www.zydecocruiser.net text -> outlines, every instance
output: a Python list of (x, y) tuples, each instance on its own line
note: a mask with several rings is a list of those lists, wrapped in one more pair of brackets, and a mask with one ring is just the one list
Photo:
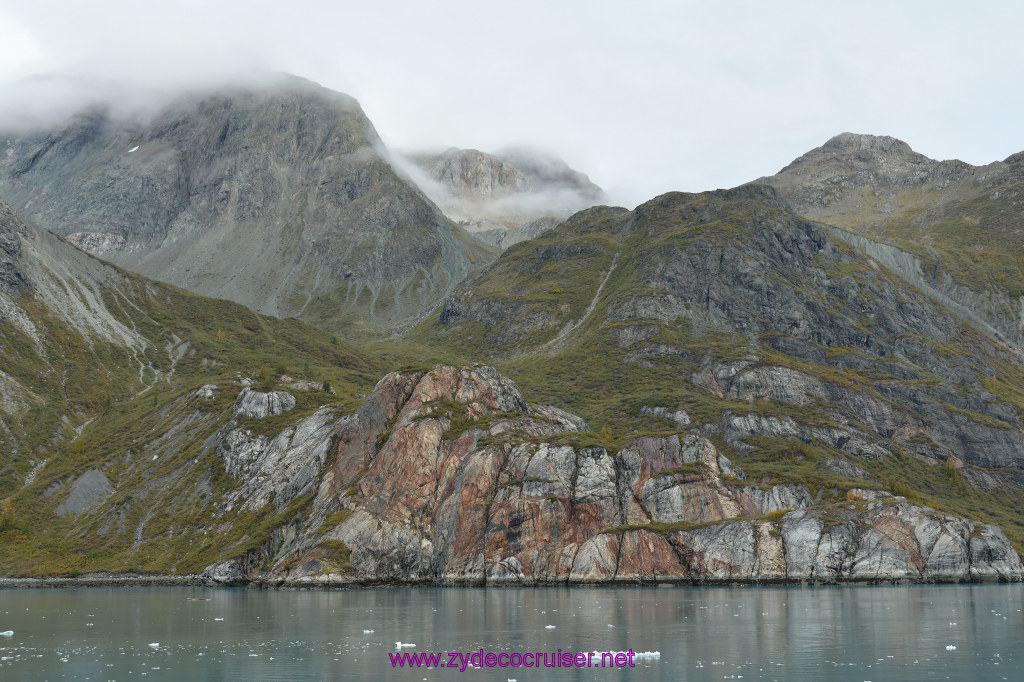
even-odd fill
[(626, 651), (586, 652), (564, 652), (560, 649), (555, 652), (486, 652), (482, 649), (473, 652), (389, 653), (389, 659), (393, 668), (411, 667), (434, 668), (452, 668), (464, 671), (470, 668), (493, 667), (522, 667), (526, 668), (547, 667), (600, 667), (613, 668), (636, 667), (635, 659), (645, 654), (639, 654), (631, 649)]

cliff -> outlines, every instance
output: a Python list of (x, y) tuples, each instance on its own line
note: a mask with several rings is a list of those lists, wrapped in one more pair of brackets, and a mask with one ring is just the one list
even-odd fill
[(279, 539), (246, 556), (208, 567), (205, 576), (215, 582), (262, 582), (275, 584), (405, 583), (450, 584), (560, 584), (616, 582), (777, 582), (1022, 580), (1024, 567), (1000, 529), (914, 505), (884, 489), (819, 489), (812, 494), (808, 487), (751, 483), (709, 440), (693, 432), (634, 439), (616, 452), (597, 444), (581, 419), (552, 408), (529, 406), (515, 385), (489, 367), (460, 368), (440, 366), (427, 371), (391, 374), (382, 379), (355, 416), (340, 424), (331, 462), (321, 481), (308, 518)]

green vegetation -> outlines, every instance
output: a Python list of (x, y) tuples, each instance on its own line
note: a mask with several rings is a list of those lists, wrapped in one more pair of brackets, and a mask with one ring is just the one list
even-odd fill
[[(636, 306), (641, 313), (621, 314), (623, 300), (667, 295), (648, 275), (682, 257), (749, 239), (753, 226), (789, 219), (782, 209), (766, 208), (756, 216), (750, 206), (701, 195), (682, 203), (673, 195), (632, 215), (619, 209), (593, 209), (537, 239), (514, 246), (490, 268), (475, 275), (464, 305), (471, 312), (441, 325), (439, 311), (412, 330), (404, 341), (373, 341), (360, 347), (300, 322), (263, 317), (230, 302), (210, 300), (124, 273), (117, 288), (102, 292), (104, 305), (149, 342), (142, 352), (83, 336), (29, 298), (24, 304), (40, 330), (43, 347), (11, 325), (0, 326), (0, 369), (26, 389), (23, 408), (0, 434), (0, 476), (0, 566), (10, 575), (67, 575), (85, 571), (191, 572), (262, 546), (278, 526), (310, 515), (312, 496), (245, 512), (221, 508), (219, 498), (239, 485), (226, 472), (209, 436), (227, 424), (244, 376), (259, 388), (288, 390), (297, 398), (294, 410), (268, 419), (239, 419), (240, 426), (272, 438), (325, 405), (344, 415), (355, 411), (378, 380), (391, 370), (426, 371), (437, 364), (491, 363), (518, 384), (529, 402), (553, 405), (584, 417), (592, 430), (533, 439), (577, 448), (600, 447), (614, 453), (639, 437), (678, 434), (685, 430), (670, 420), (640, 413), (644, 405), (683, 409), (718, 449), (746, 472), (746, 485), (804, 484), (822, 507), (841, 503), (851, 487), (881, 489), (940, 510), (1000, 525), (1020, 552), (1024, 549), (1024, 494), (1018, 491), (979, 492), (952, 463), (933, 465), (899, 450), (898, 443), (936, 451), (942, 446), (921, 427), (905, 440), (891, 440), (894, 456), (862, 461), (815, 439), (751, 437), (742, 452), (728, 443), (718, 428), (726, 414), (790, 418), (800, 429), (843, 428), (873, 434), (841, 400), (810, 395), (797, 403), (719, 393), (708, 366), (738, 360), (805, 373), (821, 385), (897, 407), (889, 387), (910, 386), (942, 396), (935, 401), (951, 418), (1006, 432), (1017, 427), (984, 412), (991, 403), (1024, 409), (1024, 369), (968, 326), (946, 341), (904, 336), (920, 348), (919, 356), (879, 358), (860, 348), (807, 344), (804, 356), (784, 351), (788, 333), (777, 329), (737, 331), (706, 314), (693, 296), (660, 310)], [(75, 477), (94, 467), (116, 487), (109, 500), (79, 516), (55, 516)], [(489, 427), (508, 414), (475, 414), (464, 402), (428, 401), (414, 419), (447, 419), (446, 440)], [(844, 246), (849, 263), (814, 262), (830, 281), (863, 283), (858, 300), (867, 306), (889, 280)], [(828, 298), (812, 281), (791, 275), (785, 285), (854, 322), (866, 339), (878, 340), (878, 326), (852, 304)], [(350, 549), (335, 539), (318, 543), (325, 570), (349, 571)], [(838, 476), (823, 465), (834, 458), (866, 467), (877, 482)], [(704, 477), (704, 464), (690, 464), (660, 472), (659, 476)], [(328, 515), (318, 530), (323, 537), (352, 513), (346, 508)], [(522, 433), (480, 437), (478, 445), (520, 442)], [(282, 373), (315, 385), (297, 390), (277, 382)], [(646, 524), (636, 527), (665, 533), (695, 524)], [(193, 396), (206, 383), (219, 387), (212, 399)], [(381, 448), (392, 434), (393, 420), (376, 441)], [(952, 381), (937, 374), (943, 367), (957, 370)], [(166, 344), (186, 350), (173, 361)], [(907, 300), (920, 294), (894, 286)], [(44, 460), (33, 481), (24, 486), (30, 472)], [(759, 519), (778, 521), (779, 512)]]
[[(391, 368), (389, 362), (293, 319), (282, 320), (258, 315), (237, 304), (202, 297), (118, 270), (109, 287), (100, 291), (102, 303), (123, 324), (146, 338), (147, 346), (137, 352), (94, 336), (87, 339), (29, 296), (18, 302), (35, 323), (41, 346), (13, 325), (0, 325), (0, 371), (27, 389), (22, 412), (1, 415), (7, 427), (0, 432), (0, 498), (7, 499), (0, 521), (0, 564), (8, 575), (69, 575), (84, 571), (193, 572), (261, 545), (275, 528), (303, 511), (310, 499), (296, 500), (278, 512), (271, 506), (255, 512), (224, 512), (217, 507), (217, 496), (236, 488), (207, 439), (231, 418), (231, 406), (240, 390), (239, 377), (258, 377), (258, 387), (290, 390), (298, 403), (292, 411), (266, 420), (241, 419), (242, 426), (271, 437), (326, 404), (343, 414), (354, 411), (379, 378)], [(92, 468), (102, 471), (116, 491), (105, 503), (81, 515), (58, 517), (54, 513), (79, 475)], [(337, 392), (292, 389), (277, 382), (275, 375), (302, 366), (300, 379), (315, 380)], [(194, 398), (195, 390), (208, 383), (219, 387), (212, 398)], [(38, 472), (30, 485), (23, 485), (34, 467)]]
[[(753, 334), (727, 331), (702, 321), (696, 299), (669, 318), (615, 318), (615, 306), (630, 297), (665, 294), (643, 278), (675, 257), (685, 258), (731, 242), (749, 239), (754, 226), (789, 220), (784, 210), (751, 206), (740, 201), (718, 206), (714, 195), (666, 196), (625, 219), (622, 213), (601, 213), (592, 223), (579, 220), (506, 252), (496, 263), (474, 279), (468, 305), (496, 311), (494, 319), (455, 318), (443, 326), (436, 315), (421, 323), (409, 336), (429, 347), (446, 348), (459, 363), (488, 362), (513, 379), (531, 401), (551, 404), (584, 417), (596, 433), (548, 438), (551, 443), (603, 446), (613, 452), (639, 436), (678, 433), (680, 428), (669, 420), (639, 413), (644, 405), (686, 410), (694, 428), (717, 424), (725, 413), (791, 418), (801, 429), (846, 427), (873, 434), (844, 404), (812, 395), (801, 404), (761, 399), (742, 401), (695, 384), (693, 379), (707, 361), (724, 362), (753, 356), (758, 364), (788, 368), (816, 378), (826, 386), (852, 391), (905, 411), (886, 388), (898, 384), (940, 394), (949, 381), (928, 369), (939, 363), (956, 369), (963, 382), (954, 381), (956, 391), (977, 405), (980, 388), (1018, 409), (1024, 409), (1024, 373), (1021, 364), (966, 323), (947, 340), (913, 337), (921, 349), (920, 357), (889, 356), (883, 369), (878, 357), (859, 348), (806, 345), (821, 357), (818, 361), (776, 350), (789, 334), (775, 329)], [(959, 474), (905, 455), (872, 461), (858, 460), (880, 483), (840, 476), (822, 466), (829, 459), (851, 460), (850, 455), (815, 440), (748, 438), (755, 449), (741, 453), (712, 432), (715, 447), (745, 470), (748, 481), (758, 485), (801, 484), (823, 500), (841, 499), (851, 487), (886, 489), (937, 509), (1000, 525), (1020, 551), (1024, 545), (1024, 492), (965, 492), (966, 480)], [(849, 279), (858, 289), (856, 305), (826, 296), (813, 280), (782, 281), (801, 295), (852, 319), (866, 338), (876, 337), (878, 323), (860, 312), (884, 292), (899, 304), (920, 300), (921, 295), (859, 255), (851, 246), (836, 242), (845, 259), (831, 263), (817, 257), (813, 264), (834, 281)], [(941, 399), (936, 402), (953, 418), (1000, 430), (1017, 428), (988, 414)], [(561, 259), (562, 268), (548, 268), (538, 255), (557, 244), (573, 244), (580, 250)], [(578, 325), (557, 348), (546, 344), (571, 322)], [(621, 254), (596, 301), (594, 296), (616, 253)], [(925, 446), (937, 447), (930, 435), (918, 432)], [(584, 310), (593, 301), (595, 310), (584, 319)], [(625, 341), (636, 328), (640, 341)]]

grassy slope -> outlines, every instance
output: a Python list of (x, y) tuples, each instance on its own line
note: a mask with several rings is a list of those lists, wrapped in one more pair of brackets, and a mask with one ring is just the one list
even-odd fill
[[(86, 570), (197, 571), (227, 552), (230, 556), (265, 539), (273, 528), (294, 515), (307, 500), (299, 500), (278, 515), (269, 507), (257, 513), (228, 514), (211, 524), (216, 493), (234, 485), (215, 452), (203, 444), (214, 430), (226, 422), (239, 387), (234, 380), (239, 373), (252, 376), (287, 373), (295, 378), (330, 382), (334, 395), (320, 390), (293, 390), (299, 405), (281, 417), (246, 425), (274, 434), (325, 404), (336, 406), (339, 414), (353, 411), (391, 363), (296, 320), (264, 317), (232, 302), (205, 298), (122, 271), (118, 288), (104, 291), (104, 303), (125, 324), (136, 329), (150, 341), (142, 361), (150, 366), (140, 376), (138, 360), (123, 347), (78, 334), (29, 300), (23, 301), (40, 331), (45, 346), (40, 354), (31, 340), (9, 324), (0, 326), (0, 368), (36, 393), (40, 399), (21, 415), (4, 415), (14, 434), (0, 435), (5, 456), (0, 457), (0, 498), (9, 499), (9, 513), (0, 520), (0, 565), (4, 574), (72, 574)], [(53, 512), (71, 488), (65, 485), (57, 495), (45, 495), (50, 485), (68, 483), (89, 468), (101, 468), (117, 490), (106, 503), (79, 516), (57, 517)], [(169, 377), (172, 361), (163, 345), (175, 337), (190, 346)], [(209, 382), (223, 387), (213, 401), (190, 400), (191, 392)], [(23, 485), (33, 465), (46, 460), (31, 485)]]
[(809, 207), (805, 212), (810, 217), (900, 248), (918, 256), (926, 272), (935, 274), (946, 273), (957, 283), (979, 293), (995, 291), (1014, 297), (1024, 296), (1024, 221), (1021, 216), (1024, 208), (1024, 163), (1018, 162), (997, 171), (978, 170), (983, 180), (973, 174), (941, 188), (929, 185), (907, 186), (882, 190), (883, 202), (873, 187), (856, 188), (826, 206)]

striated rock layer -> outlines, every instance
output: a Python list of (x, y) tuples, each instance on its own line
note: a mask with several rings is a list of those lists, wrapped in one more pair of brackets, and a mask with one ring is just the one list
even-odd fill
[[(614, 454), (596, 443), (583, 420), (555, 408), (528, 405), (516, 385), (490, 367), (480, 366), (389, 374), (381, 380), (356, 414), (335, 423), (336, 436), (308, 518), (290, 525), (257, 551), (207, 568), (206, 578), (214, 582), (281, 581), (294, 584), (377, 583), (478, 584), (562, 584), (614, 582), (959, 581), (1024, 579), (1021, 561), (1000, 529), (918, 506), (884, 491), (811, 492), (804, 486), (761, 486), (744, 481), (744, 475), (705, 438), (694, 433), (637, 438)], [(322, 417), (308, 431), (327, 442), (332, 431)], [(306, 447), (319, 466), (324, 463), (319, 447)]]

